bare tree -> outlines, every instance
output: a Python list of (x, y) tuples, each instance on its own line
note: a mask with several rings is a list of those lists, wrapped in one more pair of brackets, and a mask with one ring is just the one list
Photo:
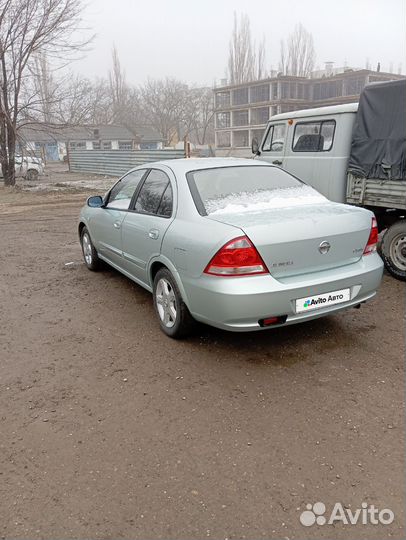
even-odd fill
[(46, 84), (47, 79), (42, 70), (38, 73), (33, 71), (29, 78), (31, 85), (24, 91), (22, 102), (29, 106), (21, 109), (18, 125), (18, 139), (20, 135), (20, 128), (34, 123), (38, 131), (40, 123), (45, 132), (49, 126), (55, 129), (86, 124), (108, 124), (113, 122), (114, 116), (109, 82), (105, 79), (98, 79), (94, 81), (70, 72), (57, 78), (51, 70), (48, 84)]
[(54, 72), (50, 68), (48, 60), (45, 54), (39, 53), (34, 53), (30, 61), (27, 65), (27, 71), (22, 78), (19, 98), (18, 119), (18, 128), (29, 123), (36, 122), (40, 122), (44, 124), (51, 124), (55, 119), (55, 114), (62, 90), (61, 81), (55, 79)]
[(111, 122), (124, 126), (134, 132), (137, 126), (146, 122), (140, 106), (140, 99), (139, 90), (135, 87), (131, 86), (127, 83), (124, 69), (122, 67), (116, 47), (112, 48), (112, 68), (109, 73), (109, 90), (112, 113), (112, 117)]
[(214, 143), (214, 98), (212, 88), (196, 88), (189, 90), (189, 99), (193, 108), (193, 112), (190, 124), (190, 128), (187, 133), (191, 141), (201, 145)]
[(302, 24), (297, 24), (293, 33), (289, 36), (286, 44), (282, 39), (281, 44), (279, 70), (283, 75), (287, 75), (305, 77), (309, 76), (314, 67), (315, 59), (315, 54), (313, 38), (312, 34), (305, 29)]
[(28, 64), (29, 69), (32, 75), (32, 88), (30, 93), (32, 99), (33, 95), (38, 96), (38, 107), (40, 109), (40, 120), (46, 123), (51, 123), (53, 120), (53, 105), (55, 104), (59, 86), (56, 82), (47, 57), (42, 51), (38, 54), (33, 56), (33, 62)]
[(181, 81), (173, 78), (168, 78), (160, 80), (149, 80), (139, 89), (138, 114), (138, 121), (134, 122), (133, 129), (136, 133), (137, 123), (150, 125), (161, 135), (167, 145), (175, 140), (179, 141), (185, 136), (197, 144), (205, 144), (214, 139), (214, 128), (213, 124), (214, 108), (213, 93), (211, 88), (202, 88), (190, 87)]
[(179, 110), (179, 118), (177, 124), (177, 136), (179, 140), (182, 137), (186, 137), (190, 139), (191, 134), (195, 132), (196, 127), (199, 123), (200, 109), (199, 105), (201, 94), (199, 88), (190, 88), (185, 85), (183, 92), (183, 97), (180, 109)]
[(261, 42), (259, 44), (257, 49), (256, 56), (255, 72), (254, 74), (257, 80), (259, 80), (266, 77), (268, 75), (267, 74), (264, 67), (265, 65), (265, 38), (263, 38)]
[(141, 105), (146, 122), (150, 125), (160, 134), (167, 144), (175, 137), (180, 139), (184, 130), (185, 108), (188, 92), (188, 88), (186, 84), (174, 78), (167, 78), (160, 80), (149, 79), (140, 89), (140, 93)]
[(101, 79), (94, 81), (78, 76), (71, 76), (67, 82), (66, 80), (59, 86), (62, 90), (57, 101), (57, 111), (53, 114), (59, 124), (73, 126), (71, 125), (92, 124), (107, 124), (112, 122), (114, 116), (109, 84), (105, 79)]
[(72, 53), (82, 48), (88, 41), (75, 41), (73, 35), (79, 25), (82, 5), (81, 0), (0, 0), (0, 162), (6, 186), (15, 184), (15, 158), (18, 122), (21, 116), (28, 116), (28, 112), (31, 107), (38, 107), (42, 99), (40, 90), (32, 91), (32, 80), (30, 76), (30, 70), (34, 69), (35, 59), (42, 53), (54, 58), (61, 58), (62, 53), (65, 62)]
[(280, 52), (279, 69), (279, 73), (282, 75), (287, 75), (289, 70), (289, 64), (285, 41), (281, 40), (280, 43)]
[(113, 113), (113, 122), (121, 123), (125, 120), (128, 106), (129, 90), (126, 80), (125, 72), (122, 68), (117, 49), (113, 45), (112, 54), (112, 58), (113, 66), (109, 73), (109, 78), (110, 92), (112, 101)]
[(234, 22), (232, 34), (229, 47), (228, 72), (228, 76), (230, 84), (239, 84), (259, 79), (265, 75), (264, 71), (265, 53), (265, 43), (264, 39), (259, 43), (257, 51), (255, 42), (252, 38), (251, 34), (250, 21), (248, 15), (242, 14), (239, 21), (234, 11)]

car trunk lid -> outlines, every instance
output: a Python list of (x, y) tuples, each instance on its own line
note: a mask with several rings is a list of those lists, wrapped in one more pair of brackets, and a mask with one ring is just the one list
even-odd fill
[(360, 259), (367, 243), (371, 227), (371, 214), (362, 209), (325, 200), (319, 203), (298, 205), (291, 207), (282, 207), (257, 211), (240, 211), (228, 213), (224, 212), (209, 214), (208, 218), (235, 226), (242, 230), (256, 247), (272, 275), (277, 278), (328, 269), (353, 263)]

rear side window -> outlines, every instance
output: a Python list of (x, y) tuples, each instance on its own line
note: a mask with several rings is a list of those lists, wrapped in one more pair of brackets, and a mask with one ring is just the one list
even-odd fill
[(303, 122), (298, 122), (295, 127), (292, 145), (293, 152), (321, 152), (330, 151), (333, 145), (336, 124), (335, 120), (327, 120), (325, 121)]
[(168, 176), (162, 171), (153, 168), (150, 172), (140, 190), (135, 205), (135, 211), (140, 213), (149, 214), (156, 214), (165, 217), (170, 217), (172, 213), (173, 198), (172, 194), (172, 190)]
[(266, 152), (282, 152), (284, 148), (284, 144), (286, 131), (286, 124), (276, 124), (269, 127), (266, 138), (262, 147), (262, 150)]
[(172, 188), (170, 183), (169, 182), (163, 194), (159, 208), (157, 213), (159, 216), (166, 217), (171, 217), (172, 213), (173, 201), (173, 197)]

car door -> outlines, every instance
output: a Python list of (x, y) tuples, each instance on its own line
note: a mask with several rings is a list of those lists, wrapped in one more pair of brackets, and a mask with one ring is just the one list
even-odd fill
[(268, 126), (268, 130), (264, 139), (261, 150), (261, 159), (265, 160), (272, 164), (283, 167), (285, 154), (286, 141), (287, 125), (286, 121), (279, 121), (274, 124), (270, 123)]
[(327, 197), (331, 197), (330, 188), (330, 184), (331, 180), (334, 176), (333, 172), (337, 165), (337, 161), (334, 155), (334, 143), (336, 127), (336, 120), (332, 117), (316, 117), (312, 118), (302, 118), (293, 122), (289, 129), (290, 133), (288, 140), (287, 150), (284, 161), (284, 168), (289, 172), (297, 176), (313, 187)]
[(163, 238), (173, 218), (174, 212), (175, 183), (174, 178), (170, 179), (169, 174), (160, 169), (151, 169), (142, 184), (132, 205), (132, 210), (126, 215), (122, 225), (122, 245), (125, 268), (134, 278), (145, 284), (149, 284), (148, 271), (149, 261), (160, 253)]
[(115, 184), (107, 196), (105, 204), (103, 207), (95, 209), (93, 214), (89, 220), (89, 230), (96, 248), (100, 255), (121, 268), (123, 261), (121, 233), (121, 226), (129, 208), (132, 199), (143, 178), (146, 173), (146, 169), (138, 169), (127, 174)]

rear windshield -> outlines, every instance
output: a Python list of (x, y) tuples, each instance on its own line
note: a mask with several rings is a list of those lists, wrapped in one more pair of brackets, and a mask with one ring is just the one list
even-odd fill
[(323, 197), (314, 190), (286, 172), (276, 167), (268, 166), (235, 166), (200, 170), (189, 172), (187, 178), (197, 209), (201, 215), (258, 210), (289, 205), (288, 200), (296, 200), (306, 198), (310, 196), (319, 199)]

